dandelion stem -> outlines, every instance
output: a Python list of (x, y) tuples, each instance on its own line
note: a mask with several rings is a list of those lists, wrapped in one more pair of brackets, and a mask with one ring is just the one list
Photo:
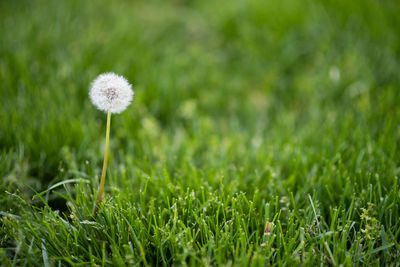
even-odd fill
[(104, 189), (105, 180), (107, 167), (108, 157), (109, 144), (110, 128), (111, 118), (111, 114), (110, 110), (107, 114), (107, 118), (106, 135), (106, 139), (105, 148), (103, 165), (101, 178), (98, 192), (96, 204), (94, 212), (94, 215), (96, 215), (98, 210), (98, 206), (101, 201)]

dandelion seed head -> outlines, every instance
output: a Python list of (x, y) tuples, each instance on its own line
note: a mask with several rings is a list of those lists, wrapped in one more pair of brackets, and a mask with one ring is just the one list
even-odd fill
[(100, 110), (107, 112), (116, 113), (120, 113), (126, 109), (131, 102), (133, 98), (134, 93), (132, 87), (129, 83), (125, 78), (114, 73), (105, 73), (100, 75), (92, 82), (89, 94), (89, 96), (93, 104)]

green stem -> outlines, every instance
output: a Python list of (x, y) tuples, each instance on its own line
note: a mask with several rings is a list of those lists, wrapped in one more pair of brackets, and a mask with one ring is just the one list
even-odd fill
[(104, 189), (105, 180), (107, 167), (108, 158), (109, 144), (110, 129), (111, 117), (111, 112), (108, 112), (107, 115), (106, 137), (105, 149), (103, 165), (101, 178), (98, 192), (96, 204), (94, 212), (94, 215), (96, 215), (98, 211), (98, 206), (101, 201)]

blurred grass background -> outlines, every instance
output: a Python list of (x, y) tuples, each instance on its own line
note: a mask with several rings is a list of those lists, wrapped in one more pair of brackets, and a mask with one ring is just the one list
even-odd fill
[(4, 154), (14, 150), (23, 153), (31, 176), (47, 182), (58, 175), (57, 167), (65, 160), (65, 151), (72, 151), (78, 163), (86, 159), (101, 160), (99, 142), (103, 139), (104, 115), (93, 108), (87, 96), (88, 85), (100, 72), (113, 71), (127, 77), (135, 85), (136, 99), (131, 108), (113, 121), (113, 149), (120, 148), (137, 160), (149, 157), (155, 163), (168, 160), (171, 141), (175, 136), (178, 143), (175, 148), (182, 147), (186, 150), (186, 141), (194, 142), (193, 152), (199, 153), (198, 157), (187, 155), (186, 160), (201, 161), (201, 147), (207, 145), (210, 149), (223, 146), (222, 139), (237, 135), (248, 141), (254, 137), (269, 145), (296, 140), (314, 142), (309, 148), (320, 150), (334, 145), (335, 139), (326, 136), (349, 130), (347, 140), (359, 128), (364, 138), (369, 135), (377, 141), (383, 132), (392, 130), (392, 145), (398, 144), (398, 129), (390, 125), (398, 122), (399, 48), (399, 30), (400, 19), (396, 16), (399, 6), (396, 1), (301, 1), (235, 1), (219, 3), (212, 1), (157, 1), (141, 2), (119, 1), (113, 4), (101, 1), (86, 4), (79, 1), (5, 1), (1, 3), (1, 29), (2, 33), (0, 70), (1, 80), (0, 144)]
[[(212, 190), (221, 189), (229, 195), (245, 191), (250, 197), (258, 190), (261, 198), (269, 199), (294, 193), (294, 200), (301, 205), (307, 202), (306, 194), (311, 193), (321, 202), (320, 208), (327, 210), (332, 206), (348, 207), (355, 195), (360, 197), (360, 207), (369, 202), (377, 204), (388, 192), (399, 174), (400, 116), (400, 15), (400, 3), (396, 1), (363, 0), (313, 1), (276, 0), (194, 1), (17, 1), (0, 1), (0, 160), (0, 171), (3, 191), (0, 200), (3, 210), (17, 209), (5, 190), (28, 196), (32, 194), (26, 184), (40, 191), (59, 181), (80, 176), (88, 178), (95, 184), (100, 171), (104, 144), (105, 114), (95, 109), (88, 99), (88, 85), (99, 73), (112, 71), (124, 76), (134, 85), (135, 97), (132, 105), (122, 114), (113, 116), (111, 127), (111, 164), (107, 183), (133, 195), (150, 178), (153, 197), (162, 202), (162, 197), (171, 193), (174, 187), (197, 189), (207, 184)], [(390, 228), (399, 224), (382, 215), (381, 222)], [(398, 209), (398, 193), (393, 196), (391, 209)]]

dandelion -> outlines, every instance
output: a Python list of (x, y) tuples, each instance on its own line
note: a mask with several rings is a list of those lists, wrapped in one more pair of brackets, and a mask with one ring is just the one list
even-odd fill
[(103, 165), (100, 183), (95, 207), (94, 214), (95, 216), (98, 210), (98, 206), (101, 201), (104, 189), (105, 179), (107, 167), (109, 143), (111, 116), (112, 113), (122, 113), (132, 101), (134, 93), (131, 86), (127, 80), (123, 77), (113, 73), (106, 73), (98, 76), (91, 85), (89, 96), (93, 104), (99, 109), (107, 113), (106, 139)]

